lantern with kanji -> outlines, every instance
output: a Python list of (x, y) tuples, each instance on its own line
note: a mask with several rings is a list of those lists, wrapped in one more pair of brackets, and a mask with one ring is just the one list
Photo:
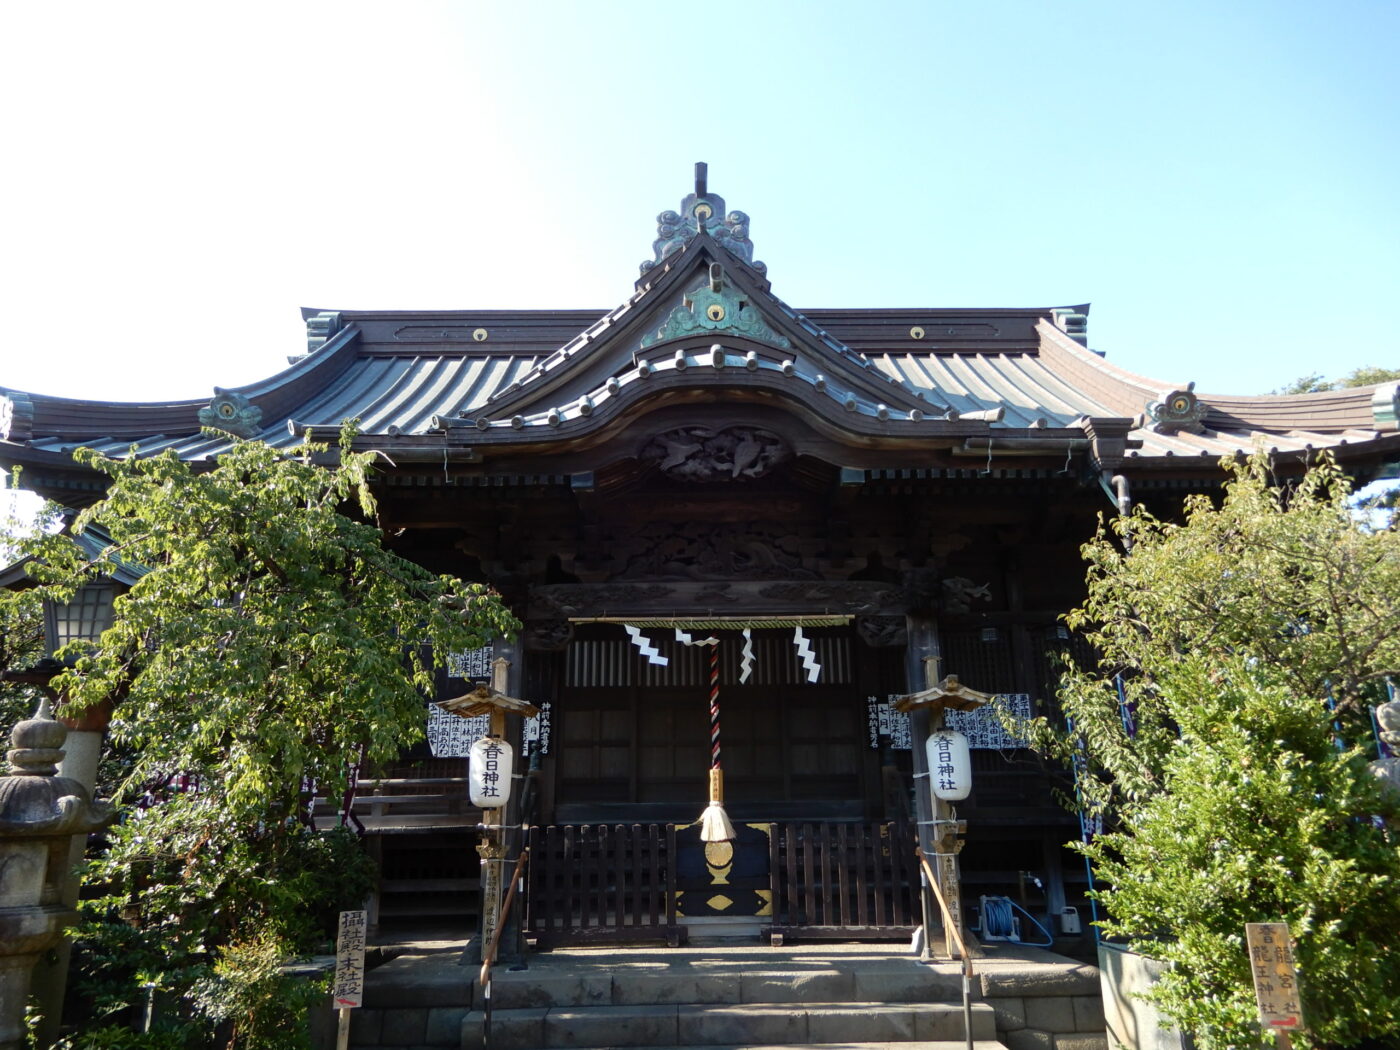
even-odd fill
[(505, 807), (510, 797), (513, 768), (513, 748), (498, 736), (483, 736), (472, 745), (469, 752), (469, 792), (472, 805), (482, 809), (497, 809)]
[(926, 743), (926, 752), (931, 789), (937, 798), (946, 801), (960, 801), (970, 796), (972, 780), (969, 743), (965, 735), (953, 730), (941, 729), (929, 734)]

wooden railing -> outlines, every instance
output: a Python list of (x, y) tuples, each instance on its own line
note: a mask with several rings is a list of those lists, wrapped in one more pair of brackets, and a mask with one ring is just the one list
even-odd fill
[(907, 938), (921, 921), (913, 833), (909, 826), (897, 823), (797, 823), (775, 825), (771, 838), (772, 934), (775, 940), (786, 936), (855, 939)]
[(654, 824), (535, 826), (529, 830), (530, 863), (528, 886), (527, 934), (540, 949), (570, 944), (615, 943), (662, 940), (675, 947), (685, 939), (685, 929), (677, 924), (675, 905), (675, 826)]
[(482, 955), (482, 963), (479, 974), (479, 982), (483, 989), (484, 1018), (483, 1033), (483, 1050), (492, 1050), (492, 988), (491, 969), (497, 958), (501, 939), (506, 926), (521, 878), (522, 869), (525, 869), (530, 855), (528, 847), (520, 853), (511, 877), (508, 890), (493, 927), (493, 934)]
[(974, 971), (971, 954), (961, 932), (960, 924), (950, 910), (939, 883), (939, 879), (921, 849), (916, 846), (915, 853), (929, 887), (939, 907), (944, 928), (955, 944), (961, 956), (962, 964), (962, 1008), (964, 1021), (966, 1050), (974, 1050), (971, 1008), (971, 988), (974, 977)]
[[(466, 777), (395, 777), (361, 780), (353, 799), (351, 811), (368, 833), (389, 833), (452, 828), (474, 828), (480, 819), (480, 812), (469, 805)], [(342, 821), (341, 804), (337, 799), (317, 798), (315, 810), (315, 822), (318, 828), (334, 827)]]

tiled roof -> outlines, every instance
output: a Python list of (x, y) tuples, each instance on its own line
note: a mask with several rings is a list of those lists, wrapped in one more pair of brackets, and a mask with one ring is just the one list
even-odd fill
[[(1198, 396), (1207, 409), (1201, 429), (1158, 432), (1141, 417), (1149, 403), (1172, 386), (1123, 371), (1081, 347), (1046, 319), (1049, 312), (1017, 312), (1006, 327), (1031, 330), (1027, 318), (1037, 320), (1029, 346), (1022, 331), (976, 348), (924, 347), (899, 336), (910, 317), (935, 318), (949, 311), (825, 311), (792, 312), (817, 334), (901, 390), (922, 395), (931, 418), (946, 406), (961, 416), (1002, 410), (991, 431), (1074, 428), (1082, 418), (1135, 418), (1129, 458), (1216, 457), (1251, 448), (1256, 442), (1283, 451), (1373, 440), (1388, 431), (1372, 410), (1373, 388), (1286, 397)], [(487, 344), (395, 339), (383, 330), (425, 319), (423, 315), (346, 315), (345, 327), (334, 340), (281, 375), (237, 391), (265, 408), (255, 436), (277, 445), (296, 444), (307, 429), (331, 431), (347, 418), (358, 418), (363, 434), (391, 436), (429, 434), (436, 419), (488, 420), (492, 428), (509, 428), (511, 416), (500, 417), (492, 402), (563, 365), (619, 317), (614, 310), (550, 353), (540, 350), (533, 321), (559, 314), (438, 315), (438, 327), (475, 330), (477, 321), (493, 322)], [(64, 453), (81, 444), (115, 455), (134, 445), (144, 454), (174, 447), (183, 458), (207, 458), (229, 447), (233, 438), (201, 433), (198, 415), (205, 402), (134, 404), (87, 402), (10, 392), (10, 400), (27, 402), (29, 431), (9, 435), (34, 450)], [(652, 375), (677, 370), (675, 354), (662, 343), (645, 357)], [(709, 362), (708, 346), (682, 355), (686, 368), (705, 368)], [(846, 332), (859, 332), (864, 349), (858, 354), (841, 341)], [(846, 415), (839, 391), (829, 390), (833, 417)], [(531, 414), (524, 426), (549, 426), (546, 410)], [(783, 365), (776, 358), (751, 365), (777, 374)], [(866, 396), (859, 410), (873, 417), (878, 405)], [(981, 323), (992, 326), (1007, 319), (983, 311)], [(743, 350), (733, 352), (732, 367), (744, 370)], [(342, 359), (335, 368), (318, 367), (338, 354)], [(612, 378), (638, 382), (633, 372)]]
[[(87, 402), (0, 390), (0, 458), (23, 462), (24, 451), (59, 458), (81, 444), (112, 455), (173, 449), (186, 459), (208, 458), (231, 446), (234, 434), (286, 446), (355, 418), (365, 438), (420, 452), (470, 431), (472, 445), (545, 447), (558, 438), (578, 436), (659, 393), (719, 396), (746, 386), (858, 444), (969, 437), (981, 448), (1000, 440), (1045, 444), (1103, 438), (1145, 469), (1216, 458), (1262, 445), (1281, 452), (1396, 439), (1400, 384), (1301, 396), (1242, 397), (1195, 393), (1191, 385), (1156, 381), (1121, 369), (1081, 345), (1088, 306), (1009, 310), (903, 309), (795, 310), (772, 293), (765, 271), (703, 230), (661, 243), (632, 296), (610, 311), (307, 312), (310, 352), (278, 376), (201, 401), (141, 404)], [(695, 303), (714, 300), (708, 322)], [(213, 420), (224, 432), (201, 431), (201, 421)]]

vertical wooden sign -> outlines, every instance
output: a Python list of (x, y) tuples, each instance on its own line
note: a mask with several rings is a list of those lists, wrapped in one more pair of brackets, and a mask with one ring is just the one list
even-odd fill
[(482, 950), (484, 954), (495, 937), (504, 891), (501, 867), (504, 862), (502, 848), (488, 841), (484, 841), (477, 849), (481, 857), (481, 889), (483, 905), (482, 924)]
[[(942, 888), (945, 902), (960, 936), (964, 934), (959, 873), (956, 854), (957, 845), (952, 845), (953, 852), (947, 854), (939, 853), (940, 867), (939, 874), (942, 881)], [(956, 835), (952, 834), (939, 844), (939, 849), (943, 850), (956, 841)]]
[(336, 968), (332, 988), (332, 1006), (339, 1012), (337, 1043), (338, 1050), (345, 1050), (348, 1043), (350, 1010), (363, 1005), (364, 961), (366, 941), (366, 910), (340, 912), (336, 956)]
[[(504, 894), (502, 866), (506, 855), (503, 830), (486, 830), (477, 848), (481, 858), (482, 932), (481, 949), (484, 957), (495, 935)], [(509, 683), (510, 660), (503, 656), (497, 656), (492, 662), (492, 687), (496, 692), (504, 694)], [(498, 707), (493, 707), (490, 713), (490, 734), (503, 739), (506, 731), (505, 711)], [(482, 820), (487, 827), (505, 823), (506, 810), (502, 808), (482, 808)]]
[(1291, 936), (1286, 923), (1247, 923), (1246, 937), (1261, 1026), (1279, 1034), (1281, 1046), (1289, 1047), (1288, 1033), (1305, 1028), (1301, 1006), (1297, 973), (1293, 957)]

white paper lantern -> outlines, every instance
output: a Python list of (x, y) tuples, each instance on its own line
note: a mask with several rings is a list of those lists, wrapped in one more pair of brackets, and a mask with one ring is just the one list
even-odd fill
[(962, 733), (950, 730), (939, 730), (930, 734), (926, 742), (926, 751), (931, 789), (936, 798), (946, 801), (959, 801), (967, 798), (971, 791), (971, 764), (968, 740)]
[(510, 745), (500, 738), (487, 736), (479, 739), (471, 746), (469, 753), (469, 792), (472, 805), (482, 809), (496, 809), (504, 807), (510, 799), (513, 768), (513, 751)]

